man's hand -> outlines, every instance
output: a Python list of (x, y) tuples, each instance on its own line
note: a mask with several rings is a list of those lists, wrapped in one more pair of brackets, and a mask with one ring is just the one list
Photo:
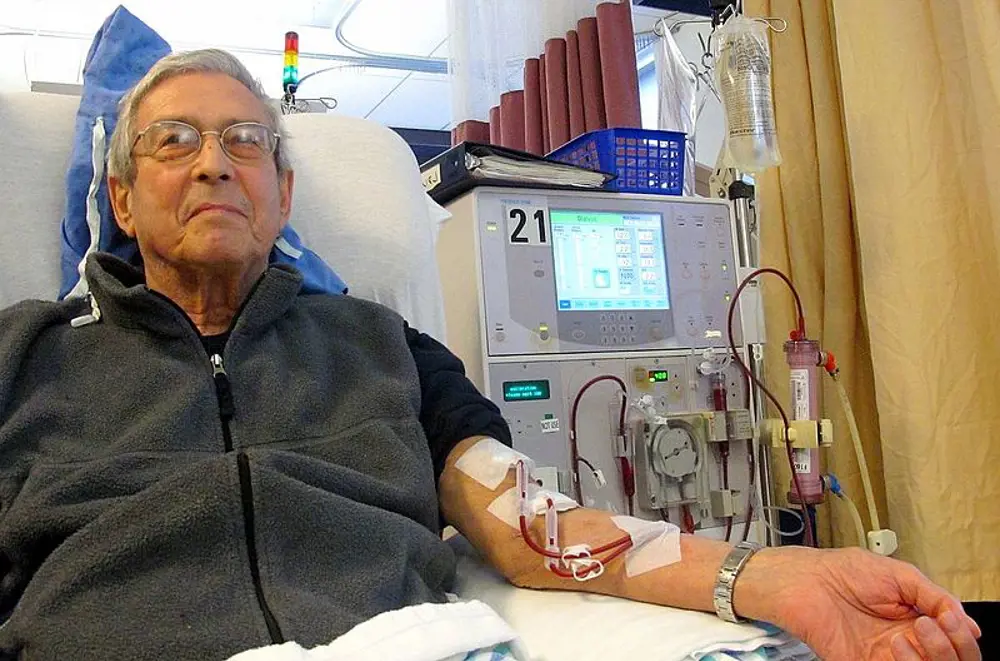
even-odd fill
[[(740, 583), (745, 580), (745, 603), (757, 589), (769, 589), (771, 594), (769, 613), (760, 613), (760, 618), (770, 621), (802, 639), (825, 661), (980, 661), (981, 655), (976, 640), (981, 634), (978, 625), (967, 616), (956, 598), (927, 579), (913, 566), (857, 549), (818, 551), (810, 549), (784, 548), (760, 552), (748, 565), (736, 584), (737, 610), (740, 614)], [(756, 607), (751, 603), (746, 603), (746, 615), (756, 617)]]

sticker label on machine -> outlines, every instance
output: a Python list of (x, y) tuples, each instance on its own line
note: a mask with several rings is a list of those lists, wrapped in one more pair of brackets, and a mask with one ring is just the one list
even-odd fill
[(550, 232), (547, 207), (535, 204), (529, 201), (523, 203), (517, 202), (506, 204), (503, 208), (506, 224), (508, 243), (513, 246), (533, 246), (548, 245), (550, 241)]
[(799, 474), (807, 474), (811, 472), (811, 455), (809, 449), (793, 449), (793, 462), (795, 472)]
[(790, 369), (790, 387), (792, 396), (793, 406), (792, 418), (795, 420), (806, 420), (810, 418), (809, 370), (805, 369)]
[[(810, 411), (809, 371), (805, 369), (790, 369), (790, 383), (793, 405), (792, 416), (794, 420), (805, 420), (810, 418)], [(807, 474), (811, 472), (811, 452), (807, 449), (793, 449), (793, 456), (794, 472), (801, 474)]]

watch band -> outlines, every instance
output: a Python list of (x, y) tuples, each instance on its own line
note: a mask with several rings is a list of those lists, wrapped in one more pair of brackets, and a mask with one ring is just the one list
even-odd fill
[(746, 621), (737, 616), (733, 608), (733, 592), (736, 581), (741, 571), (752, 556), (761, 549), (761, 545), (749, 542), (742, 542), (730, 551), (719, 570), (713, 593), (713, 605), (717, 616), (726, 621), (736, 623)]

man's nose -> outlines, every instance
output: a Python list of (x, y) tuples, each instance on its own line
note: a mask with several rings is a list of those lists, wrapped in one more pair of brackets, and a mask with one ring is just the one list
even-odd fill
[(228, 181), (233, 177), (234, 171), (233, 163), (223, 149), (219, 136), (211, 133), (203, 134), (201, 147), (193, 165), (192, 177), (199, 181), (213, 181), (217, 180)]

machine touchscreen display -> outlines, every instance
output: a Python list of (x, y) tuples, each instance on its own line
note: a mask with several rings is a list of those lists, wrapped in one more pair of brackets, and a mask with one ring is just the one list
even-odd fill
[(559, 311), (600, 310), (670, 309), (664, 241), (661, 213), (624, 213), (601, 211), (550, 209), (550, 216), (557, 300)]

